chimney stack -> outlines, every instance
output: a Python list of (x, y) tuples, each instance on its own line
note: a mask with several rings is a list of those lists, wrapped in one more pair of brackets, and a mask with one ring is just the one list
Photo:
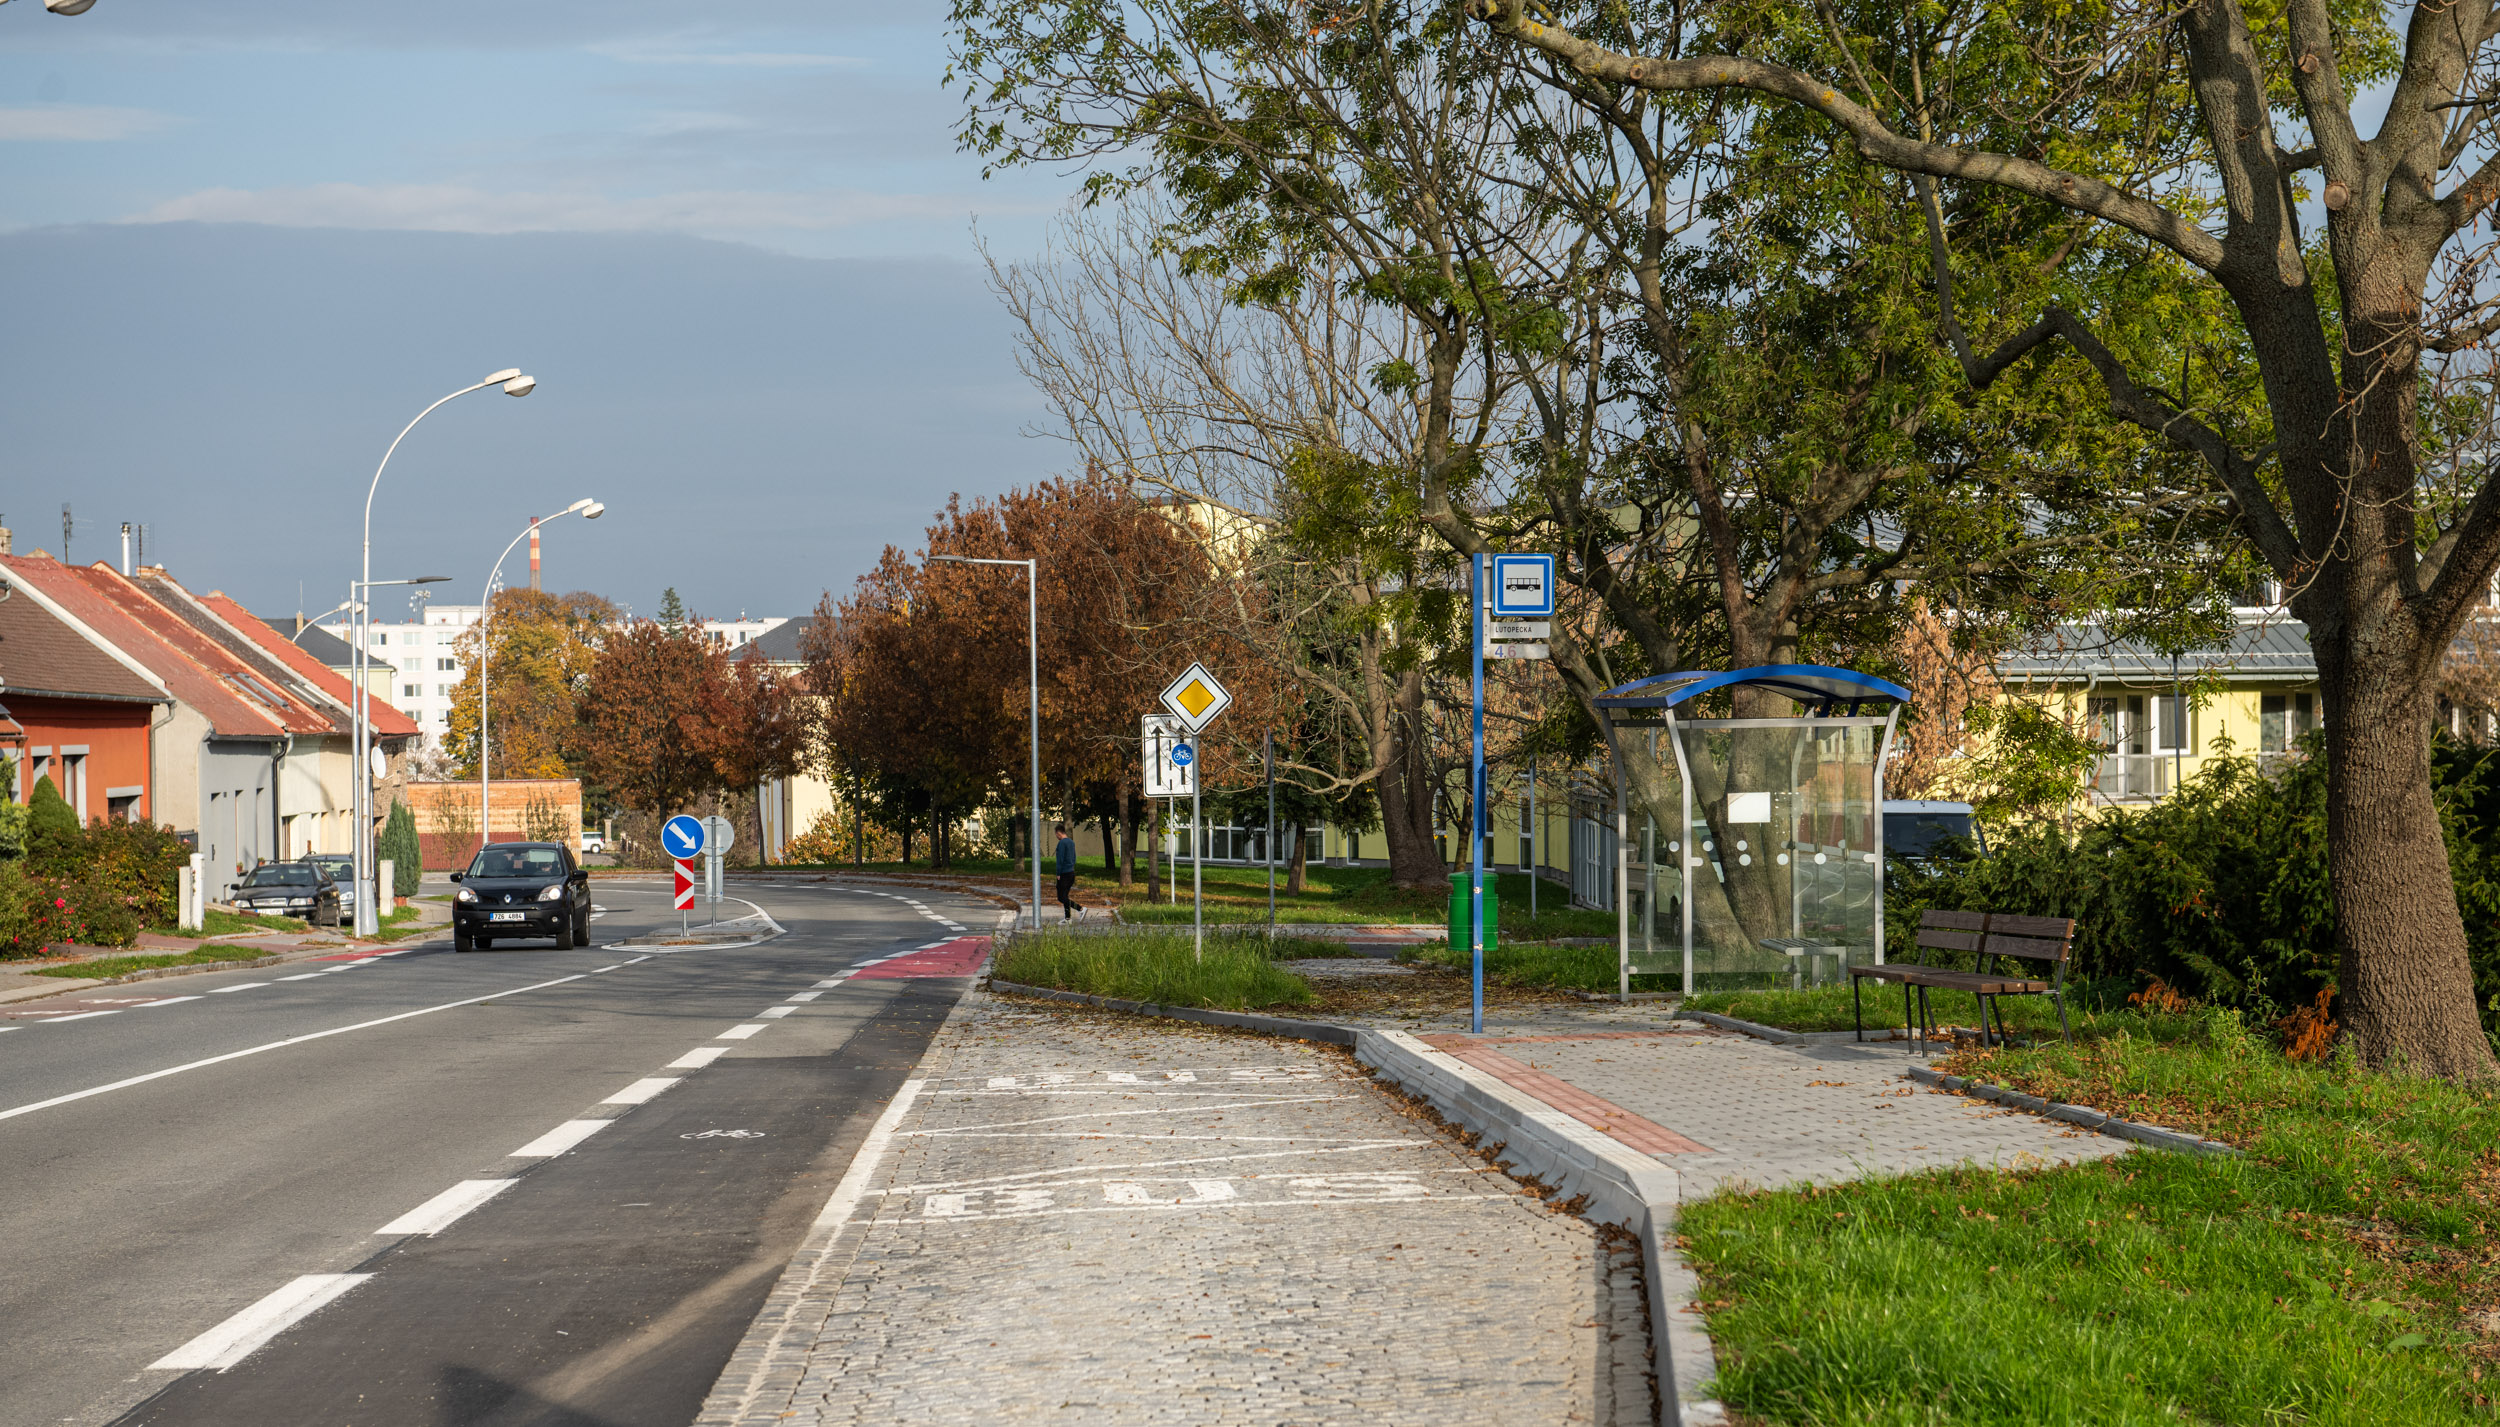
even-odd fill
[(540, 541), (538, 529), (538, 520), (534, 517), (529, 536), (529, 569), (530, 575), (529, 586), (531, 590), (538, 591), (541, 587)]

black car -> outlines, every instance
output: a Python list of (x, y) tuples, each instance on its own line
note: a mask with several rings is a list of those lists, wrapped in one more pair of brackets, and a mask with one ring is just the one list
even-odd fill
[(353, 857), (349, 854), (324, 854), (314, 853), (302, 860), (318, 867), (328, 874), (338, 891), (340, 914), (343, 920), (353, 921), (357, 896)]
[(566, 845), (549, 842), (519, 842), (487, 845), (464, 872), (453, 873), (453, 880), (461, 884), (453, 899), (454, 951), (488, 948), (499, 940), (552, 937), (559, 951), (588, 943), (591, 905), (589, 878)]
[(254, 868), (235, 889), (231, 899), (237, 910), (298, 918), (315, 925), (340, 926), (341, 904), (337, 887), (323, 869), (311, 863), (275, 863)]

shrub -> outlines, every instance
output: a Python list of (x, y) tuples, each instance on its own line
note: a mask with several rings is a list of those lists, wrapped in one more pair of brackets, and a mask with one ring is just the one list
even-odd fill
[(169, 828), (142, 820), (98, 822), (82, 834), (76, 872), (64, 878), (69, 885), (93, 888), (83, 903), (92, 916), (102, 917), (101, 907), (107, 902), (136, 919), (136, 927), (172, 925), (177, 915), (178, 872), (187, 864), (191, 849)]
[(393, 897), (407, 897), (415, 895), (421, 885), (422, 853), (413, 814), (405, 802), (395, 800), (377, 844), (376, 858), (390, 860), (393, 865)]
[(27, 856), (39, 870), (57, 870), (75, 863), (82, 831), (77, 816), (60, 795), (48, 774), (38, 778), (32, 789), (28, 805)]
[[(1991, 833), (1987, 855), (1939, 858), (1923, 868), (1896, 867), (1886, 897), (1887, 941), (1911, 946), (1920, 912), (1930, 907), (2008, 911), (2076, 919), (2075, 960), (2069, 972), (2107, 1002), (2149, 987), (2244, 1011), (2251, 1021), (2281, 1022), (2318, 1007), (2337, 976), (2332, 902), (2328, 887), (2323, 743), (2313, 734), (2307, 755), (2268, 772), (2248, 756), (2215, 757), (2173, 795), (2140, 811), (2112, 812), (2072, 830), (2044, 822)], [(2480, 1002), (2500, 1013), (2500, 786), (2500, 754), (2443, 748), (2436, 763), (2437, 793)]]

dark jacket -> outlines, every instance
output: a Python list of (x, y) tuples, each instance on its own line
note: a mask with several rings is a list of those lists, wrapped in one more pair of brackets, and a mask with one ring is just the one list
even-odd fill
[(1057, 842), (1055, 852), (1055, 872), (1062, 875), (1075, 873), (1077, 869), (1077, 849), (1072, 837), (1063, 835)]

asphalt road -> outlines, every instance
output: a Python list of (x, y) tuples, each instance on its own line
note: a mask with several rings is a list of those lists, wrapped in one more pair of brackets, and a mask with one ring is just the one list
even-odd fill
[(961, 968), (941, 952), (890, 960), (994, 925), (993, 908), (936, 895), (924, 902), (818, 886), (733, 885), (788, 930), (761, 947), (655, 952), (601, 947), (676, 923), (661, 884), (601, 882), (593, 947), (557, 953), (548, 942), (456, 956), (445, 939), (378, 958), (306, 963), (93, 990), (0, 1023), (0, 1335), (0, 1424), (665, 1424), (684, 1427), (863, 1136), (962, 990)]

